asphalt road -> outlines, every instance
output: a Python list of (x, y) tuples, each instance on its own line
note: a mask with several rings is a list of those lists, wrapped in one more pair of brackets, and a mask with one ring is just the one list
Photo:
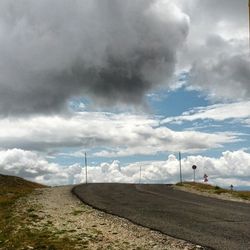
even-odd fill
[(126, 218), (136, 223), (159, 231), (168, 235), (189, 241), (212, 249), (243, 250), (250, 250), (250, 204), (220, 200), (201, 196), (186, 192), (175, 190), (170, 186), (164, 185), (144, 185), (122, 184), (84, 184), (75, 187), (73, 191), (82, 201), (94, 207), (106, 212)]

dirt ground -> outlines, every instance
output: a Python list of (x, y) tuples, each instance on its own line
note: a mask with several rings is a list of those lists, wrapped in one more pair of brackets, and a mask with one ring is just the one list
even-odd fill
[[(71, 193), (72, 186), (37, 189), (30, 195), (20, 200), (16, 206), (18, 214), (23, 210), (28, 211), (34, 219), (29, 222), (29, 226), (31, 230), (42, 230), (45, 228), (58, 237), (68, 237), (76, 243), (72, 245), (72, 249), (122, 249), (126, 250), (133, 249), (152, 249), (181, 250), (202, 249), (200, 246), (176, 239), (134, 224), (129, 221), (94, 209), (84, 204)], [(28, 250), (33, 248), (28, 246)]]

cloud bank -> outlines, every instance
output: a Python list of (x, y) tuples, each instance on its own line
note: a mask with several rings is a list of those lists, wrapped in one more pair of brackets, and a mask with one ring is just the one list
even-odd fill
[(239, 139), (237, 135), (229, 132), (217, 133), (207, 133), (196, 131), (176, 131), (160, 125), (160, 119), (156, 117), (151, 117), (148, 115), (119, 114), (100, 112), (78, 112), (70, 117), (58, 116), (43, 116), (26, 118), (10, 119), (8, 118), (0, 120), (0, 148), (9, 149), (17, 147), (26, 150), (35, 150), (49, 153), (64, 148), (73, 148), (81, 147), (90, 149), (94, 149), (100, 147), (105, 147), (105, 150), (96, 152), (94, 156), (105, 157), (116, 157), (136, 155), (154, 155), (160, 152), (175, 152), (179, 151), (188, 152), (197, 152), (213, 148), (223, 147), (224, 144), (234, 142)]
[[(33, 152), (16, 149), (11, 150), (0, 151), (0, 169), (1, 173), (11, 175), (16, 175), (34, 181), (40, 182), (49, 185), (73, 184), (85, 182), (85, 169), (78, 164), (67, 167), (52, 163), (50, 163), (45, 159)], [(111, 163), (102, 163), (99, 165), (88, 166), (88, 182), (107, 182), (130, 183), (138, 183), (140, 179), (139, 168), (142, 167), (141, 181), (144, 183), (174, 183), (179, 181), (179, 163), (174, 155), (170, 155), (166, 161), (144, 162), (137, 162), (132, 164), (122, 165), (118, 160)], [(250, 187), (250, 154), (243, 151), (225, 151), (220, 158), (214, 158), (199, 156), (189, 156), (183, 159), (183, 178), (188, 181), (192, 181), (192, 165), (194, 164), (198, 166), (196, 173), (197, 181), (202, 181), (205, 172), (209, 177), (209, 182), (218, 185), (228, 187), (232, 184), (235, 186), (246, 186)]]
[(142, 102), (144, 94), (160, 84), (173, 87), (172, 76), (177, 73), (174, 68), (178, 62), (179, 70), (188, 67), (190, 71), (190, 76), (188, 87), (206, 91), (211, 98), (218, 99), (250, 99), (249, 83), (250, 71), (250, 64), (248, 54), (248, 37), (247, 5), (245, 0), (234, 1), (230, 0), (206, 0), (202, 1), (192, 0), (188, 1), (180, 0), (173, 1), (167, 0), (129, 0), (125, 1), (109, 0), (83, 0), (56, 0), (52, 2), (48, 0), (43, 0), (36, 2), (29, 0), (1, 0), (0, 5), (0, 115), (46, 114), (57, 113), (66, 109), (67, 101), (74, 96), (85, 96), (94, 98), (95, 103), (102, 105), (137, 104)]
[(189, 20), (187, 16), (170, 1), (156, 0), (129, 0), (125, 1), (107, 0), (72, 0), (56, 0), (52, 2), (48, 0), (35, 1), (31, 0), (2, 0), (0, 6), (0, 115), (17, 115), (35, 113), (52, 113), (62, 110), (71, 96), (89, 96), (94, 97), (96, 102), (108, 104), (121, 103), (141, 103), (144, 94), (153, 87), (166, 82), (173, 74), (175, 67), (177, 50), (181, 47), (188, 33)]

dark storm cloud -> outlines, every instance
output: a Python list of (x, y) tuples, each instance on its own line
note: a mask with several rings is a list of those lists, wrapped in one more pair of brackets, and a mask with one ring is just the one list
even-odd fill
[(193, 86), (202, 87), (202, 89), (209, 91), (209, 93), (213, 95), (213, 98), (221, 97), (227, 99), (248, 99), (250, 96), (250, 61), (248, 55), (242, 56), (244, 55), (225, 56), (218, 58), (212, 61), (199, 63), (194, 65), (191, 71), (190, 78)]
[(71, 0), (43, 0), (39, 1), (25, 0), (18, 1), (10, 0), (1, 0), (0, 5), (0, 114), (5, 115), (39, 113), (52, 113), (64, 109), (68, 99), (73, 96), (89, 95), (103, 104), (124, 103), (140, 103), (144, 94), (153, 87), (166, 82), (171, 77), (175, 67), (176, 59), (176, 52), (186, 38), (188, 31), (188, 18), (175, 6), (168, 1), (158, 0), (90, 0)]
[(199, 1), (201, 0), (192, 0), (188, 1), (180, 0), (176, 0), (182, 7), (188, 15), (192, 16), (192, 20), (198, 20), (205, 23), (209, 19), (213, 23), (219, 20), (224, 20), (232, 22), (237, 24), (241, 23), (243, 26), (246, 19), (244, 13), (248, 13), (248, 0), (205, 0)]
[(231, 100), (246, 99), (250, 99), (250, 71), (248, 27), (248, 1), (246, 0), (192, 0), (189, 1), (177, 0), (182, 6), (183, 10), (190, 16), (190, 32), (188, 38), (186, 50), (182, 54), (180, 62), (187, 68), (191, 68), (191, 73), (188, 84), (192, 89), (197, 89), (206, 92), (209, 97), (217, 101), (226, 99)]

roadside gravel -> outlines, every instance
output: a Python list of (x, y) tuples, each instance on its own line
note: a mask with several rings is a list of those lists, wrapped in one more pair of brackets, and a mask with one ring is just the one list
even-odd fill
[(122, 249), (126, 250), (133, 249), (155, 249), (159, 250), (163, 249), (168, 250), (188, 250), (203, 249), (200, 247), (184, 241), (176, 239), (134, 224), (129, 221), (94, 209), (84, 204), (75, 197), (71, 192), (72, 186), (59, 187), (38, 189), (29, 196), (19, 201), (18, 210), (27, 210), (28, 208), (37, 219), (28, 226), (32, 229), (41, 230), (46, 227), (53, 234), (61, 235), (59, 237), (69, 237), (75, 240), (76, 244), (71, 249)]

